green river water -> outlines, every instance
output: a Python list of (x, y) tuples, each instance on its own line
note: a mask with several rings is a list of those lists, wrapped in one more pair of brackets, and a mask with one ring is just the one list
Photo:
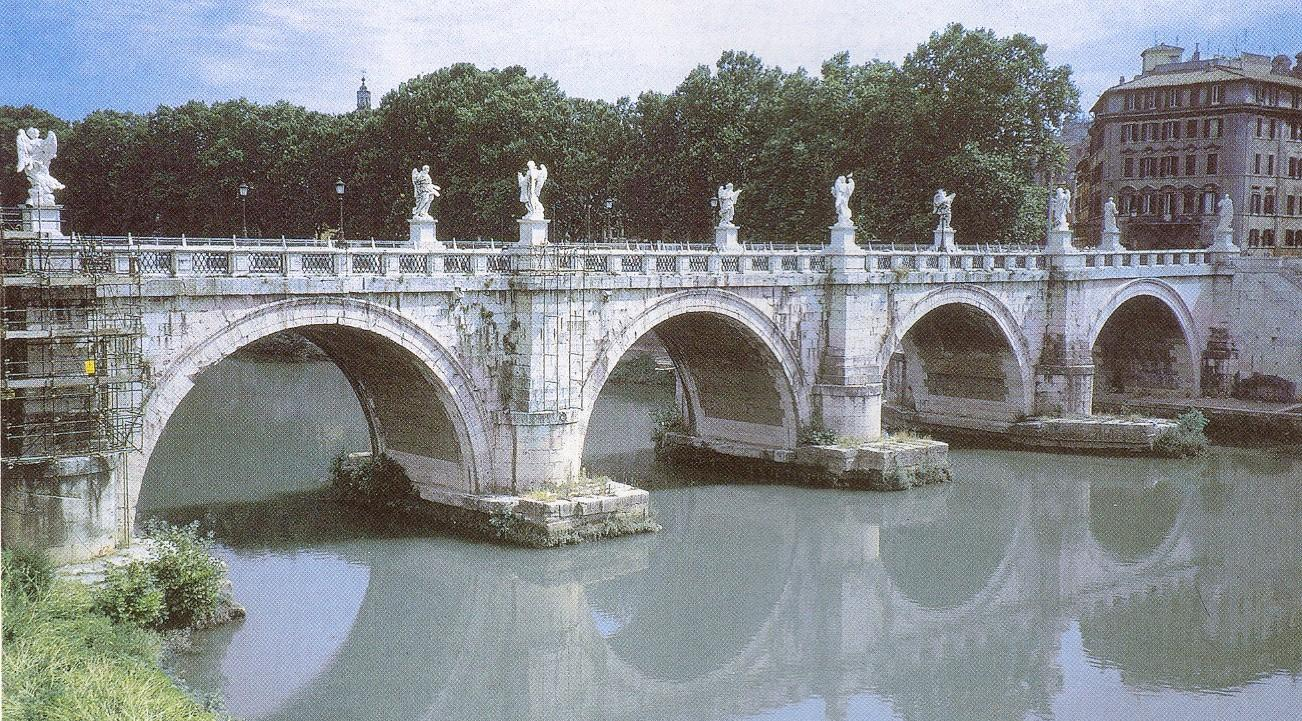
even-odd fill
[(647, 486), (663, 532), (559, 549), (518, 549), (434, 533), (338, 506), (320, 486), (331, 455), (366, 448), (365, 425), (350, 387), (332, 365), (226, 361), (204, 373), (169, 424), (146, 475), (141, 514), (203, 520), (215, 532), (248, 619), (193, 636), (193, 648), (175, 657), (176, 672), (190, 687), (222, 696), (227, 711), (241, 719), (765, 719), (1298, 719), (1302, 712), (1302, 451), (1221, 449), (1197, 461), (1128, 459), (955, 448), (951, 453), (955, 482), (896, 494), (811, 489), (685, 476), (653, 463), (649, 413), (664, 393), (644, 386), (608, 387), (600, 399), (584, 451), (589, 470)]

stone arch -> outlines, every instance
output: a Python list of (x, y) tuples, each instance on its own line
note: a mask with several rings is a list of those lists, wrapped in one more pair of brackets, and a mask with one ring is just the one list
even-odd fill
[(992, 323), (1008, 347), (1015, 368), (1012, 372), (1015, 387), (1009, 388), (1009, 397), (1006, 404), (1016, 411), (1013, 415), (1030, 415), (1034, 398), (1034, 366), (1028, 342), (1022, 330), (1022, 323), (999, 297), (987, 290), (978, 286), (966, 284), (946, 287), (931, 291), (908, 306), (892, 320), (889, 334), (882, 345), (877, 365), (891, 376), (891, 358), (904, 347), (905, 340), (911, 329), (930, 314), (946, 306), (961, 306), (972, 309), (983, 319)]
[[(1123, 305), (1138, 298), (1151, 298), (1162, 304), (1171, 314), (1181, 335), (1181, 354), (1183, 358), (1178, 359), (1186, 370), (1180, 374), (1178, 389), (1193, 394), (1198, 392), (1198, 371), (1200, 359), (1198, 348), (1196, 328), (1192, 314), (1180, 293), (1167, 282), (1155, 279), (1137, 279), (1127, 283), (1116, 291), (1096, 315), (1090, 327), (1088, 347), (1093, 354), (1106, 326)], [(1101, 387), (1097, 379), (1094, 387)], [(1098, 363), (1096, 358), (1096, 379)]]
[[(583, 415), (576, 441), (583, 444), (594, 404), (615, 366), (639, 338), (655, 329), (678, 368), (677, 374), (681, 400), (696, 433), (725, 440), (751, 440), (760, 445), (795, 447), (800, 420), (808, 416), (808, 394), (796, 392), (803, 387), (800, 358), (774, 321), (759, 308), (735, 293), (714, 289), (689, 289), (657, 298), (632, 320), (615, 329), (601, 341), (583, 387)], [(750, 379), (752, 390), (764, 396), (753, 422), (719, 415), (717, 403), (710, 407), (712, 396), (718, 396), (720, 378), (706, 377), (693, 371), (693, 365), (708, 365), (708, 359), (687, 340), (693, 335), (708, 337), (712, 334), (722, 340), (715, 350), (729, 351), (728, 346), (743, 342), (758, 351), (739, 372), (742, 380)], [(694, 324), (701, 332), (687, 333), (687, 326)]]
[[(127, 498), (125, 525), (131, 527), (147, 465), (169, 419), (191, 388), (197, 375), (248, 344), (281, 331), (295, 331), (313, 341), (339, 366), (356, 392), (369, 427), (373, 450), (390, 451), (415, 478), (441, 464), (422, 464), (422, 456), (393, 448), (394, 417), (413, 409), (377, 407), (375, 379), (388, 376), (413, 382), (409, 394), (414, 402), (431, 401), (427, 414), (448, 421), (455, 439), (455, 459), (461, 490), (477, 491), (490, 462), (488, 422), (473, 394), (473, 384), (458, 360), (417, 322), (385, 306), (347, 297), (289, 299), (259, 306), (185, 348), (170, 361), (144, 399), (140, 450), (129, 453), (126, 460)], [(369, 343), (367, 355), (375, 354), (371, 371), (367, 373), (362, 361), (345, 357), (350, 343)], [(440, 455), (423, 459), (436, 462)]]

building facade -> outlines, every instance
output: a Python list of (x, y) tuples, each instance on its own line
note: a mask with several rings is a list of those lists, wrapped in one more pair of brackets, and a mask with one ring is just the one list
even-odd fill
[(1235, 240), (1250, 253), (1302, 254), (1302, 52), (1293, 67), (1287, 56), (1267, 57), (1246, 52), (1235, 58), (1220, 57), (1183, 59), (1183, 48), (1160, 44), (1142, 52), (1142, 73), (1105, 91), (1094, 105), (1086, 152), (1076, 166), (1076, 227), (1083, 240), (1099, 242), (1103, 206), (1109, 196), (1116, 200), (1123, 244), (1131, 248), (1205, 247), (1211, 244), (1218, 198), (1227, 193), (1235, 204)]

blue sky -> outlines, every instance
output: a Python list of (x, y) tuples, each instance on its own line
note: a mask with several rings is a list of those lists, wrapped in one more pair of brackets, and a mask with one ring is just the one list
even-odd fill
[(0, 50), (8, 68), (0, 82), (0, 104), (33, 104), (72, 119), (99, 107), (145, 111), (162, 104), (244, 97), (259, 101), (287, 100), (325, 111), (349, 110), (363, 68), (377, 97), (406, 78), (464, 60), (487, 68), (517, 64), (554, 77), (568, 94), (613, 100), (646, 89), (669, 91), (697, 64), (712, 63), (724, 49), (746, 49), (779, 66), (815, 68), (833, 53), (848, 49), (855, 62), (878, 58), (897, 61), (935, 30), (952, 21), (1005, 33), (1026, 32), (1049, 45), (1051, 62), (1072, 64), (1086, 109), (1101, 90), (1138, 70), (1138, 53), (1155, 39), (1232, 53), (1239, 48), (1268, 54), (1302, 52), (1302, 4), (1288, 0), (1043, 0), (1039, 2), (996, 0), (837, 2), (694, 0), (366, 0), (103, 0), (19, 0), (6, 6)]

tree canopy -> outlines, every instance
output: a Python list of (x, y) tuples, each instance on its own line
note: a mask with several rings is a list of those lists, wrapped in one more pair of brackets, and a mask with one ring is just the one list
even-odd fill
[[(1032, 184), (1033, 170), (1064, 158), (1055, 135), (1080, 101), (1068, 67), (1047, 64), (1044, 45), (1021, 33), (1007, 38), (950, 24), (897, 64), (877, 60), (854, 65), (846, 52), (828, 59), (816, 74), (766, 65), (753, 54), (728, 50), (714, 66), (697, 66), (670, 94), (650, 92), (614, 103), (568, 97), (553, 80), (516, 66), (486, 70), (462, 63), (412, 78), (384, 96), (376, 110), (331, 115), (286, 103), (194, 102), (141, 114), (102, 110), (70, 124), (34, 107), (0, 107), (0, 129), (12, 136), (29, 125), (59, 130), (61, 151), (52, 171), (69, 186), (62, 194), (72, 228), (87, 233), (232, 234), (241, 228), (239, 183), (249, 184), (248, 219), (251, 234), (302, 236), (337, 223), (336, 177), (348, 184), (344, 199), (349, 237), (404, 237), (412, 200), (410, 168), (428, 163), (443, 191), (435, 206), (443, 237), (511, 237), (520, 208), (513, 176), (531, 158), (548, 165), (551, 174), (544, 194), (554, 238), (594, 239), (616, 223), (632, 237), (680, 240), (706, 239), (713, 221), (708, 201), (717, 186), (731, 181), (744, 190), (736, 216), (750, 238), (782, 242), (823, 240), (834, 215), (829, 186), (836, 176), (853, 171), (858, 189), (851, 203), (862, 235), (906, 243), (929, 241), (931, 195), (938, 186), (958, 193), (953, 215), (962, 242), (1033, 241), (1042, 229), (1045, 198)], [(26, 193), (22, 176), (8, 172), (0, 180), (0, 203), (18, 204)]]

